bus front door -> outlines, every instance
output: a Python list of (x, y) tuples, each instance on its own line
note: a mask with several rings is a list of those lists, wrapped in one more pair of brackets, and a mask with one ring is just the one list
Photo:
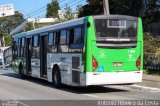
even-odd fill
[(26, 53), (26, 62), (27, 74), (31, 75), (31, 51), (32, 53), (31, 48), (32, 45), (31, 38), (29, 38), (25, 41), (28, 41), (26, 43), (27, 45), (26, 50), (27, 48)]

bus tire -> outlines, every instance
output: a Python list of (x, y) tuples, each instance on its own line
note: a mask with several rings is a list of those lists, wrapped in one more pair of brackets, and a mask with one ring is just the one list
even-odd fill
[(26, 77), (23, 73), (23, 67), (22, 63), (20, 63), (19, 68), (19, 73), (22, 79), (25, 79)]
[(53, 68), (52, 77), (52, 81), (54, 85), (56, 88), (60, 88), (61, 86), (61, 76), (60, 71), (58, 67), (54, 67), (56, 68)]

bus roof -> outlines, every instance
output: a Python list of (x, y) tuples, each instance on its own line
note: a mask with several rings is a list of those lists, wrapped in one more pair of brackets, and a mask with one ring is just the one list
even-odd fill
[(105, 18), (110, 19), (118, 19), (116, 18), (120, 19), (124, 19), (124, 18), (128, 20), (135, 20), (139, 18), (137, 17), (132, 16), (120, 15), (97, 15), (93, 16), (94, 18), (99, 19), (107, 19)]
[(84, 18), (78, 18), (80, 19), (76, 19), (69, 21), (57, 24), (52, 25), (45, 27), (33, 30), (27, 32), (27, 35), (31, 35), (39, 33), (51, 31), (61, 29), (66, 28), (77, 25), (81, 25), (84, 24)]
[(17, 38), (26, 36), (27, 34), (27, 32), (24, 32), (20, 33), (13, 35), (13, 38)]
[[(13, 35), (14, 38), (22, 37), (27, 36), (27, 37), (31, 37), (36, 34), (45, 33), (51, 31), (53, 31), (61, 29), (68, 28), (73, 26), (82, 25), (84, 24), (84, 21), (85, 17), (81, 17), (83, 18), (80, 18), (72, 20), (65, 22), (52, 25), (51, 25), (44, 27), (36, 29), (30, 31), (24, 32), (17, 34)], [(106, 18), (118, 18), (116, 17), (120, 18), (124, 18), (125, 17), (126, 19), (133, 20), (138, 18), (136, 17), (131, 16), (119, 15), (96, 15), (92, 17), (101, 19)]]
[(84, 23), (84, 17), (82, 18), (80, 18), (72, 20), (65, 22), (52, 25), (51, 25), (44, 27), (40, 28), (25, 32), (20, 33), (13, 35), (13, 38), (17, 38), (27, 36), (29, 37), (35, 35), (36, 34), (43, 33), (47, 32), (61, 29), (66, 28), (67, 28), (78, 25), (83, 25)]

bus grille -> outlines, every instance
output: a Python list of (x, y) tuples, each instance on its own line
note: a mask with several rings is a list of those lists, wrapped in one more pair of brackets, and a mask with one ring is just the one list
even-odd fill
[(78, 57), (72, 57), (72, 69), (78, 69), (78, 68), (80, 64), (80, 58)]
[(76, 71), (72, 71), (72, 81), (79, 84), (80, 82), (80, 72)]

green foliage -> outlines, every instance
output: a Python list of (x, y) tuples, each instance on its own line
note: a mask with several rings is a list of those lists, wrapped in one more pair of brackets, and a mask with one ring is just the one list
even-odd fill
[[(56, 22), (48, 23), (34, 23), (35, 29), (41, 28), (46, 26), (53, 25), (59, 23), (57, 20)], [(31, 21), (30, 23), (28, 23), (25, 27), (25, 31), (29, 31), (34, 29), (33, 24)]]
[(144, 63), (146, 64), (148, 60), (150, 54), (153, 54), (157, 52), (160, 47), (156, 37), (152, 37), (154, 36), (150, 33), (146, 32), (145, 34), (144, 32)]
[(25, 31), (29, 31), (34, 29), (33, 26), (33, 24), (31, 22), (29, 23), (25, 26)]
[(65, 20), (70, 20), (74, 18), (74, 15), (70, 6), (66, 5), (65, 10), (66, 10), (65, 13)]
[(0, 18), (0, 28), (4, 30), (8, 33), (12, 32), (10, 31), (12, 30), (22, 23), (23, 23), (24, 19), (23, 20), (23, 15), (17, 11), (16, 10), (15, 15), (11, 16), (4, 17)]
[(96, 15), (103, 14), (103, 8), (102, 1), (98, 0), (87, 0), (88, 4), (87, 4), (83, 6), (78, 14), (78, 17), (82, 17), (92, 15)]
[(76, 10), (78, 15), (78, 16), (82, 14), (82, 9), (83, 11), (82, 6), (83, 5), (78, 5)]
[[(111, 14), (115, 14), (126, 15), (137, 16), (139, 15), (139, 11), (142, 7), (142, 5), (143, 1), (141, 0), (109, 0), (110, 15)], [(103, 4), (102, 0), (87, 0), (88, 4), (84, 6), (83, 7), (83, 12), (82, 12), (77, 16), (81, 17), (91, 15), (96, 15), (103, 14)]]
[(59, 4), (57, 0), (52, 0), (52, 2), (47, 5), (47, 10), (46, 17), (49, 18), (58, 18), (59, 14), (58, 16), (58, 10), (60, 9)]
[(139, 11), (142, 7), (143, 0), (109, 0), (110, 12), (112, 14), (128, 15), (135, 16), (139, 16)]
[(11, 46), (12, 44), (12, 37), (9, 35), (7, 33), (5, 37), (4, 35), (5, 41), (5, 45), (7, 46)]
[(152, 34), (147, 32), (145, 33), (144, 34), (144, 53), (155, 53), (159, 47), (158, 43), (156, 42), (157, 40), (158, 39), (152, 36), (154, 35), (150, 35)]
[(145, 16), (143, 20), (144, 20), (144, 24), (146, 24), (143, 26), (148, 26), (148, 24), (154, 22), (158, 22), (160, 19), (160, 13), (159, 9), (160, 11), (160, 6), (157, 2), (159, 1), (157, 0), (150, 0), (148, 1), (149, 3), (147, 5), (147, 9), (145, 13)]
[[(0, 40), (2, 41), (4, 35), (5, 42), (6, 47), (7, 46), (11, 46), (12, 44), (12, 39), (10, 35), (5, 31), (1, 29), (0, 30)], [(2, 42), (2, 46), (4, 43), (4, 42)]]
[(4, 37), (6, 46), (11, 46), (12, 44), (12, 39), (10, 35), (9, 34), (12, 30), (22, 23), (23, 23), (24, 19), (22, 14), (17, 11), (16, 10), (15, 15), (5, 17), (1, 17), (0, 20), (0, 37), (1, 35), (0, 39), (1, 41), (4, 35)]
[(87, 0), (87, 4), (88, 3), (91, 5), (100, 4), (104, 1), (100, 0)]

